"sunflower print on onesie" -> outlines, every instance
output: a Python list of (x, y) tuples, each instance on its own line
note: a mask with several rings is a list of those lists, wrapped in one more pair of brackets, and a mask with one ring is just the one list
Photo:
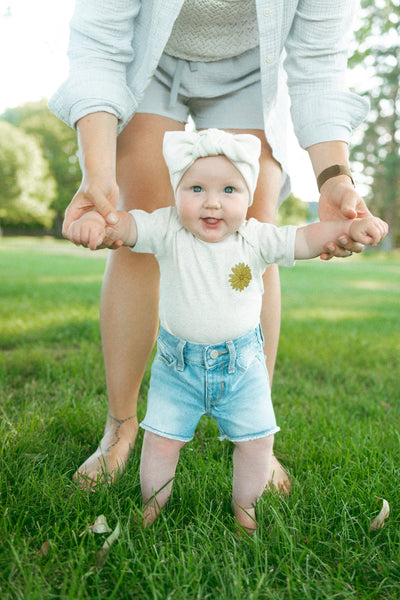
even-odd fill
[(245, 263), (239, 263), (233, 267), (229, 279), (230, 284), (233, 289), (240, 292), (249, 285), (252, 278), (251, 268)]

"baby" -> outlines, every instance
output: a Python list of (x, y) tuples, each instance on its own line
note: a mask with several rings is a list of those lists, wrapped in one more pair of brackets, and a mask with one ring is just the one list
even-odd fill
[(215, 418), (222, 439), (228, 439), (234, 444), (232, 506), (238, 525), (250, 534), (257, 529), (255, 507), (268, 482), (274, 435), (278, 430), (271, 401), (270, 386), (263, 351), (263, 339), (259, 321), (263, 291), (262, 276), (267, 266), (273, 263), (291, 267), (296, 259), (309, 259), (321, 255), (326, 243), (344, 233), (362, 244), (378, 244), (388, 231), (387, 224), (375, 217), (315, 223), (299, 228), (290, 226), (280, 228), (245, 217), (257, 184), (259, 168), (260, 140), (254, 136), (246, 134), (235, 135), (214, 129), (198, 132), (169, 132), (165, 134), (163, 150), (176, 200), (176, 207), (161, 208), (150, 214), (140, 210), (119, 211), (119, 222), (111, 228), (98, 212), (89, 212), (71, 224), (68, 234), (74, 242), (96, 249), (104, 245), (129, 246), (134, 252), (154, 253), (160, 265), (160, 326), (156, 355), (152, 368), (146, 416), (140, 426), (145, 429), (140, 472), (145, 526), (153, 522), (169, 499), (181, 447), (191, 440), (202, 414)]

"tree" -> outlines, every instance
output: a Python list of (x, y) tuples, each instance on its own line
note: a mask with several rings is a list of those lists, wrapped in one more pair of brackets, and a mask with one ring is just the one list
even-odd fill
[(48, 109), (46, 100), (40, 102), (28, 103), (16, 108), (6, 110), (2, 118), (14, 124), (35, 138), (40, 145), (43, 155), (48, 162), (50, 171), (56, 182), (56, 192), (51, 207), (54, 212), (54, 231), (56, 235), (61, 235), (61, 225), (65, 209), (69, 203), (79, 186), (81, 178), (81, 173), (78, 160), (76, 132), (60, 120)]
[(361, 171), (360, 178), (369, 188), (368, 203), (372, 211), (386, 220), (390, 227), (390, 238), (394, 246), (400, 245), (400, 114), (400, 40), (399, 36), (400, 18), (400, 0), (362, 0), (361, 26), (355, 35), (358, 46), (350, 62), (353, 67), (363, 68), (367, 75), (365, 88), (359, 91), (367, 93), (371, 102), (371, 108), (368, 117), (357, 133), (359, 137), (358, 143), (353, 144), (350, 156), (356, 170)]
[(277, 221), (278, 225), (304, 225), (309, 219), (310, 215), (307, 203), (302, 201), (291, 193), (280, 206), (277, 217)]
[(41, 150), (35, 139), (7, 122), (0, 121), (0, 219), (3, 225), (20, 226), (20, 225), (50, 227), (52, 222), (54, 214), (50, 207), (55, 195), (55, 182), (49, 172), (47, 161), (43, 158)]

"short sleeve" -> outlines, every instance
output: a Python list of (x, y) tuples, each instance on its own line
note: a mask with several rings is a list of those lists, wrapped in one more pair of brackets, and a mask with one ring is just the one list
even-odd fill
[(157, 256), (161, 254), (168, 243), (168, 239), (173, 232), (177, 227), (176, 209), (171, 207), (159, 209), (151, 213), (138, 209), (130, 211), (136, 221), (138, 236), (136, 244), (132, 249), (135, 253), (150, 253)]
[(274, 225), (266, 223), (261, 223), (254, 219), (249, 219), (243, 228), (243, 235), (252, 246), (255, 251), (259, 253), (261, 259), (265, 264), (265, 266), (276, 263), (282, 266), (290, 267), (295, 264), (295, 241), (297, 228), (294, 226), (288, 226), (278, 227)]

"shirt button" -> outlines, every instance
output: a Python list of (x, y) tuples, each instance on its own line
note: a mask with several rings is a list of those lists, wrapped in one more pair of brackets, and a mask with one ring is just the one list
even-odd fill
[(269, 17), (271, 14), (271, 10), (269, 9), (265, 9), (263, 12), (263, 13), (265, 17)]
[(266, 57), (266, 61), (269, 65), (270, 64), (273, 62), (273, 56), (269, 55)]
[(210, 352), (210, 356), (213, 360), (214, 359), (218, 358), (219, 354), (218, 350), (215, 349)]

